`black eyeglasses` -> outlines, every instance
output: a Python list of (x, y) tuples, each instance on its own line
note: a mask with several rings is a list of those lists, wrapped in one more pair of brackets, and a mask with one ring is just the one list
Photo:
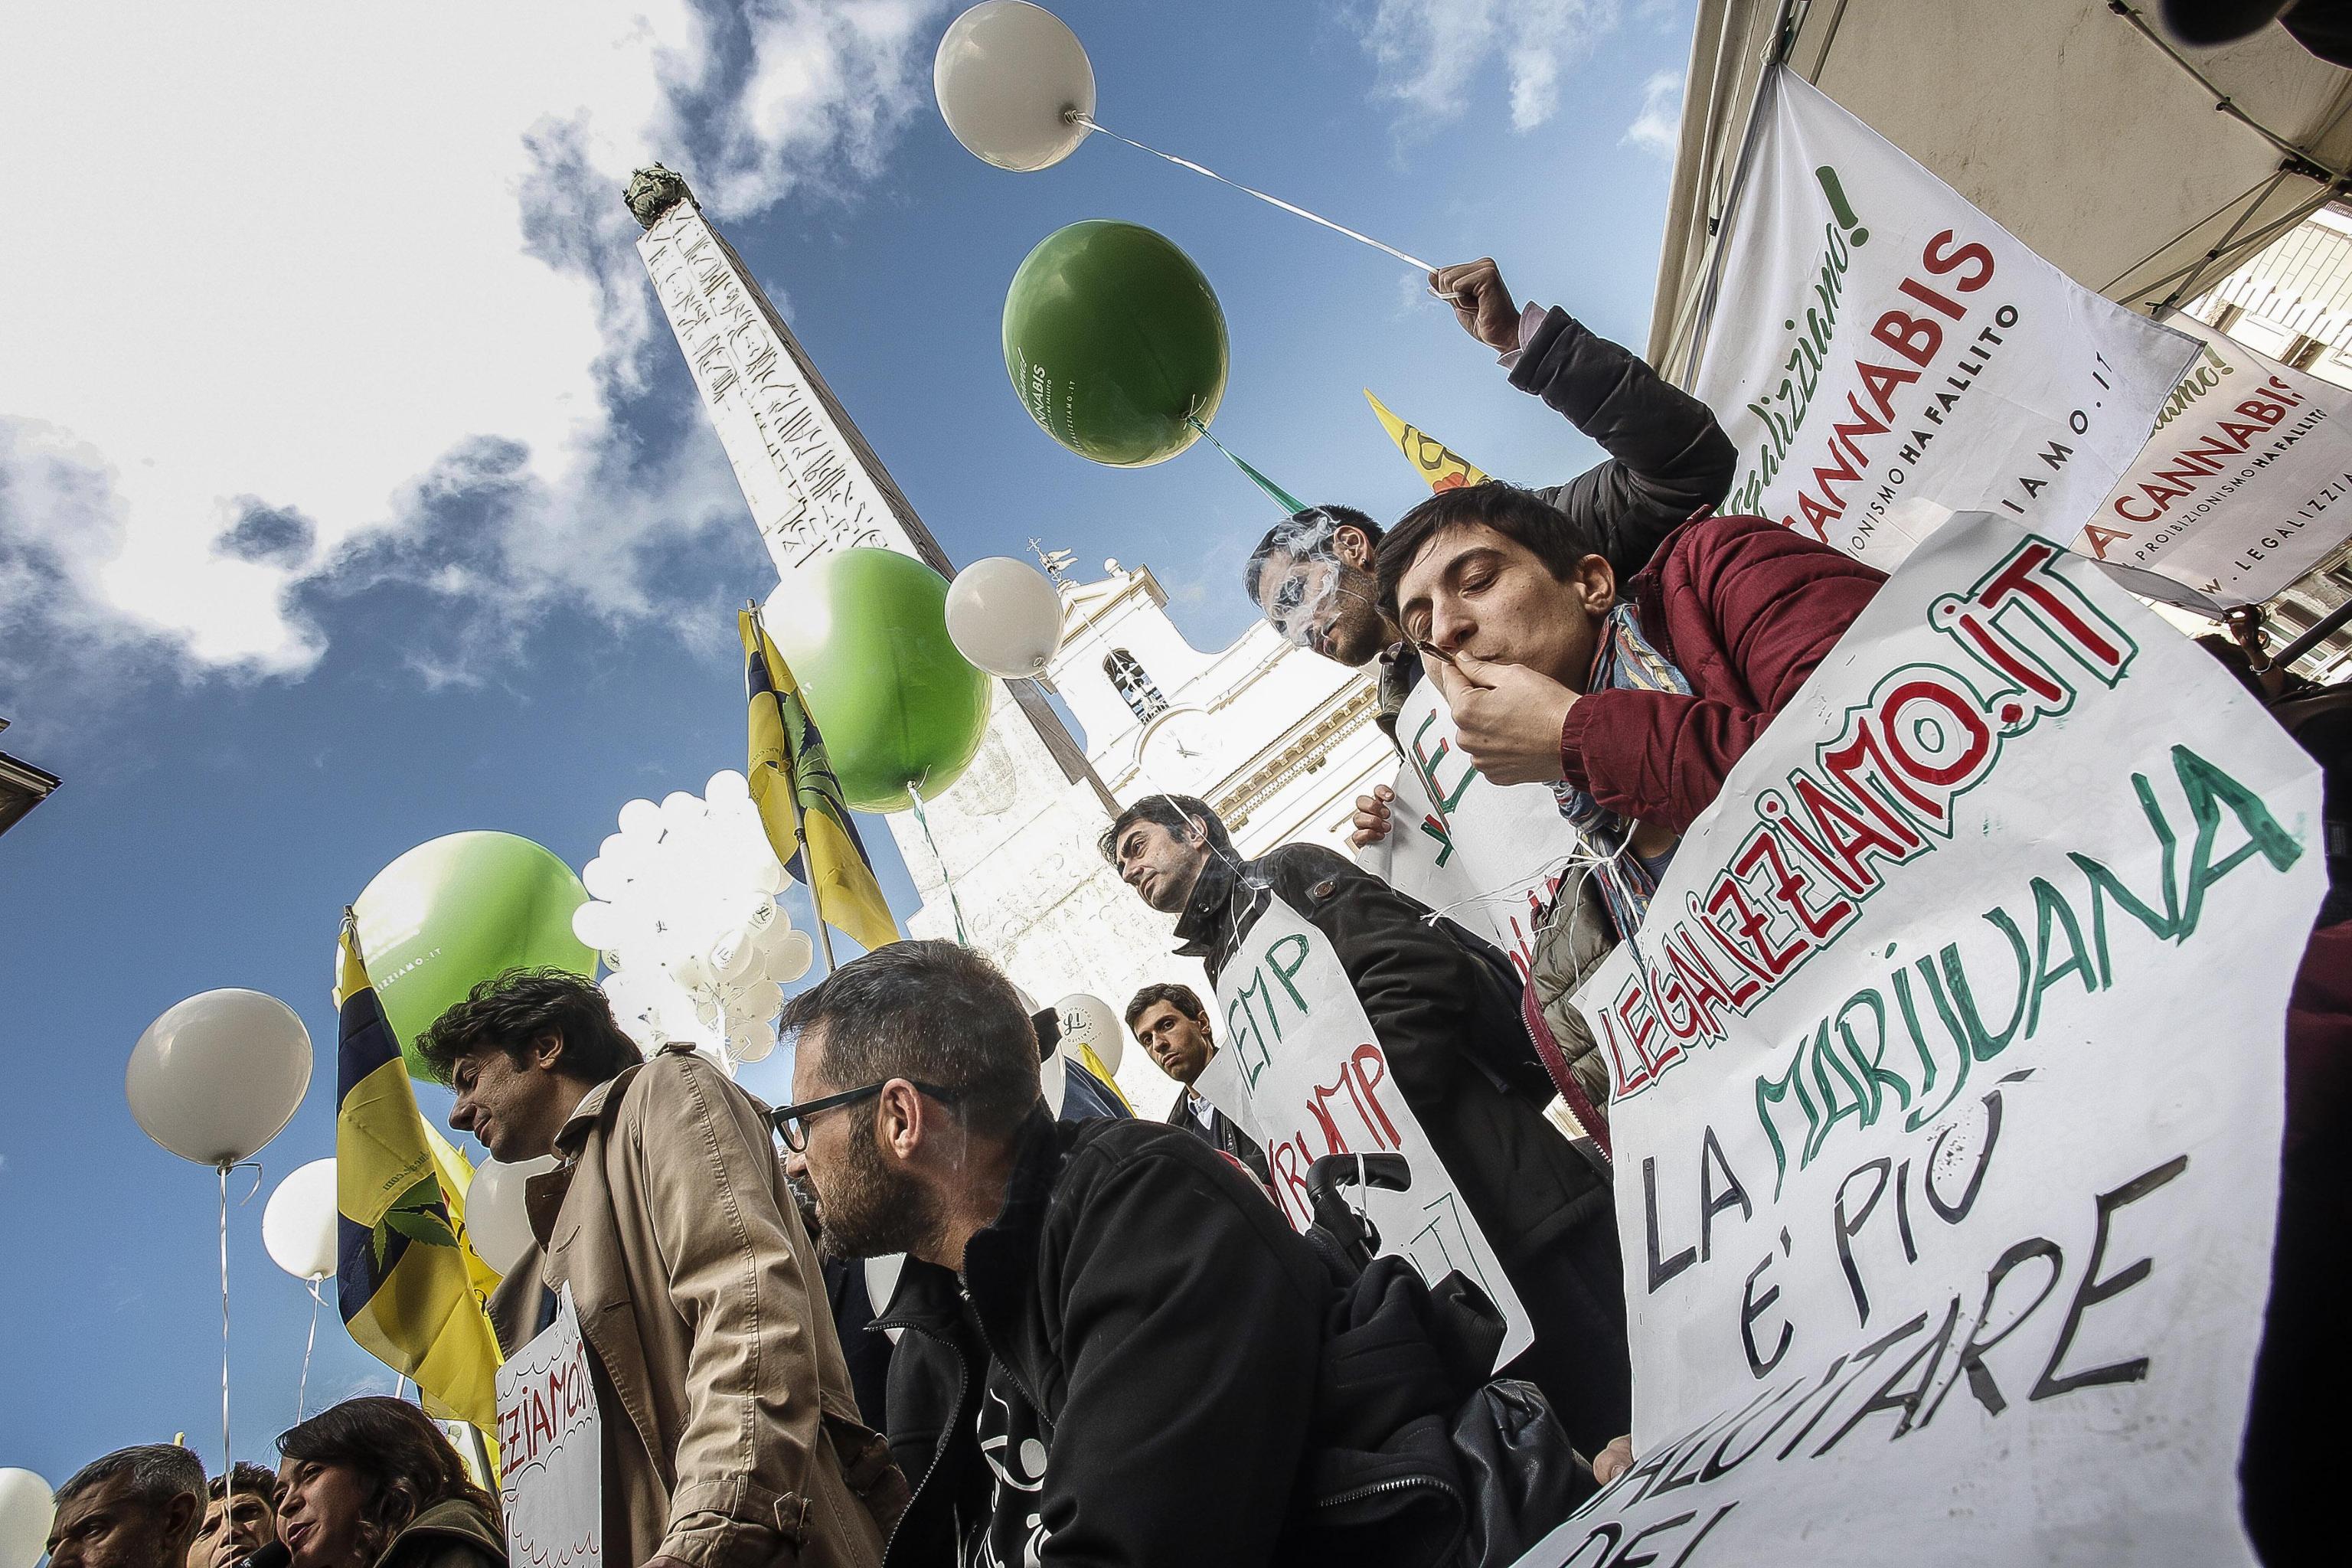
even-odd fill
[(952, 1106), (961, 1096), (957, 1091), (911, 1079), (894, 1079), (878, 1081), (864, 1087), (773, 1110), (769, 1114), (769, 1121), (790, 1152), (805, 1152), (808, 1123), (820, 1114), (877, 1095), (892, 1081), (906, 1081), (921, 1095)]

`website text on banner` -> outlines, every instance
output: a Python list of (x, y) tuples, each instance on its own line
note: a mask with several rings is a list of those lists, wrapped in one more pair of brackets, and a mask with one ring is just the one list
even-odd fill
[(1731, 213), (1695, 394), (1711, 405), (1741, 455), (1722, 513), (1766, 516), (1888, 570), (1954, 510), (1984, 508), (2069, 541), (2140, 450), (2158, 411), (2198, 349), (2194, 340), (2144, 320), (2077, 285), (1876, 132), (1783, 67), (1769, 72), (1750, 168)]
[(2284, 591), (2352, 536), (2352, 393), (2254, 353), (2191, 317), (2177, 322), (2204, 345), (2162, 408), (2150, 441), (2083, 529), (2072, 548), (2105, 563), (2135, 592), (2219, 617), (2230, 607), (2261, 603)]
[(2316, 770), (2231, 679), (2082, 557), (1977, 512), (1961, 516), (1912, 553), (1687, 835), (1635, 940), (1622, 945), (1576, 999), (1610, 1056), (1635, 1391), (1636, 1468), (1527, 1561), (1599, 1564), (1631, 1542), (1691, 1567), (1750, 1561), (1801, 1540), (1809, 1564), (1881, 1563), (1896, 1540), (1907, 1563), (2249, 1562), (2238, 1528), (2235, 1463), (2267, 1288), (2282, 1121), (2284, 1004), (2323, 888)]
[(1434, 680), (1423, 680), (1406, 697), (1395, 731), (1404, 755), (1392, 784), (1391, 830), (1383, 839), (1357, 851), (1357, 862), (1391, 885), (1496, 944), (1526, 978), (1542, 912), (1581, 854), (1578, 835), (1562, 817), (1551, 789), (1540, 784), (1497, 786), (1475, 771), (1458, 745), (1451, 716)]
[(1314, 1159), (1331, 1154), (1400, 1153), (1409, 1163), (1411, 1180), (1404, 1190), (1360, 1189), (1350, 1194), (1381, 1234), (1381, 1254), (1405, 1257), (1432, 1286), (1457, 1268), (1490, 1297), (1507, 1321), (1496, 1366), (1516, 1359), (1534, 1340), (1531, 1321), (1486, 1238), (1399, 1089), (1370, 1023), (1328, 937), (1270, 890), (1216, 985), (1220, 1048), (1194, 1087), (1265, 1150), (1276, 1199), (1294, 1228), (1304, 1233), (1314, 1221), (1305, 1180)]

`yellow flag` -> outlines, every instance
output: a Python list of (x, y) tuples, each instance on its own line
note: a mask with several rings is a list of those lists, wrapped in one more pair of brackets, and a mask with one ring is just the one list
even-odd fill
[(1435, 492), (1486, 482), (1490, 477), (1447, 447), (1396, 416), (1366, 388), (1363, 393), (1382, 426), (1413, 468)]
[(753, 609), (739, 612), (739, 634), (744, 652), (749, 729), (747, 777), (772, 848), (791, 871), (808, 884), (820, 918), (870, 951), (898, 940), (899, 933), (861, 843), (819, 734), (789, 668)]
[(340, 1229), (338, 1300), (341, 1315), (355, 1342), (394, 1370), (415, 1380), (429, 1406), (488, 1431), (496, 1425), (495, 1373), (501, 1358), (483, 1305), (496, 1281), (474, 1253), (463, 1232), (463, 1198), (472, 1173), (462, 1156), (427, 1126), (417, 1106), (402, 1057), (364, 968), (348, 918), (341, 940), (337, 991), (340, 1011), (336, 1163)]

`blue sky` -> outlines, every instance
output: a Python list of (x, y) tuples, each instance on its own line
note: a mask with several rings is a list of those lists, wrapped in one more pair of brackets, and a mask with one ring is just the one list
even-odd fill
[[(6, 749), (64, 776), (60, 792), (0, 842), (0, 1460), (58, 1479), (104, 1449), (183, 1432), (217, 1463), (218, 1321), (213, 1178), (148, 1143), (123, 1106), (122, 1064), (143, 1025), (180, 997), (221, 984), (268, 990), (299, 1010), (321, 1052), (308, 1100), (263, 1159), (262, 1194), (231, 1215), (236, 1451), (260, 1458), (293, 1415), (309, 1298), (262, 1253), (259, 1213), (279, 1176), (332, 1151), (332, 1016), (326, 993), (337, 913), (386, 861), (426, 837), (473, 827), (523, 833), (582, 865), (630, 797), (688, 788), (743, 759), (730, 606), (773, 580), (636, 262), (617, 187), (629, 164), (656, 155), (686, 172), (950, 554), (1024, 553), (1025, 539), (1155, 569), (1194, 643), (1220, 647), (1245, 625), (1238, 561), (1271, 518), (1265, 501), (1205, 447), (1142, 472), (1095, 468), (1049, 442), (1011, 395), (998, 345), (1003, 287), (1031, 246), (1063, 223), (1105, 216), (1149, 224), (1189, 250), (1221, 295), (1234, 348), (1219, 435), (1294, 492), (1393, 516), (1420, 492), (1361, 403), (1363, 386), (1498, 475), (1555, 482), (1598, 454), (1503, 375), (1391, 260), (1108, 141), (1029, 176), (989, 169), (957, 147), (929, 104), (928, 61), (950, 9), (913, 0), (776, 0), (749, 8), (583, 2), (454, 35), (424, 6), (367, 22), (258, 2), (245, 27), (130, 34), (102, 4), (0, 21), (0, 132), (50, 179), (77, 245), (34, 244), (20, 224), (0, 252), (0, 293), (45, 300), (0, 367), (0, 709)], [(1514, 288), (1638, 346), (1645, 333), (1690, 6), (1594, 0), (1141, 5), (1064, 0), (1100, 82), (1099, 120), (1442, 262), (1495, 254)], [(341, 1331), (330, 1309), (310, 1377), (311, 1405), (392, 1381)]]

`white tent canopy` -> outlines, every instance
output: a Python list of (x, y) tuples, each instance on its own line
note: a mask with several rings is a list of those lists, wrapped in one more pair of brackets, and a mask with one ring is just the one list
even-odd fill
[(1687, 384), (1704, 326), (1702, 294), (1761, 71), (1788, 28), (1787, 62), (2077, 281), (2132, 308), (2158, 313), (2189, 302), (2332, 195), (2343, 195), (2352, 158), (2352, 73), (2316, 59), (2276, 25), (2235, 46), (2191, 53), (2163, 39), (2148, 6), (2074, 0), (1700, 0), (1647, 355), (1669, 377)]

